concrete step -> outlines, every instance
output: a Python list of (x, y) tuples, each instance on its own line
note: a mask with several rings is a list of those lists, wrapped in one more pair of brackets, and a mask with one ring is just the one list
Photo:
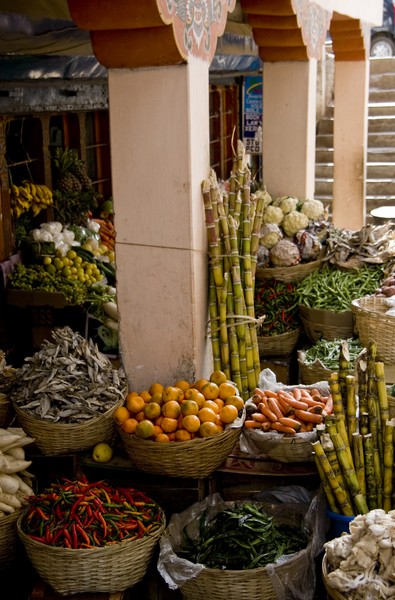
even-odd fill
[(388, 58), (370, 58), (369, 65), (370, 75), (375, 75), (379, 73), (395, 72), (395, 57), (390, 57)]
[[(372, 181), (389, 180), (393, 180), (395, 177), (395, 162), (382, 163), (376, 162), (367, 163), (367, 178)], [(316, 179), (324, 179), (333, 178), (333, 162), (327, 163), (316, 163), (315, 172)]]
[(316, 147), (316, 164), (319, 163), (327, 163), (332, 162), (333, 164), (333, 147), (331, 148), (325, 148), (321, 149)]
[[(395, 132), (395, 112), (390, 115), (369, 115), (368, 120), (368, 131), (372, 133), (377, 132), (386, 132), (390, 133)], [(320, 135), (324, 135), (333, 134), (334, 121), (333, 117), (325, 117), (319, 121), (317, 128), (317, 133)]]
[(366, 181), (366, 196), (377, 196), (381, 197), (390, 196), (395, 198), (395, 179), (383, 179), (379, 180), (367, 178)]
[(368, 106), (369, 117), (374, 116), (384, 115), (388, 115), (392, 116), (395, 115), (395, 102), (384, 102), (386, 103), (381, 102), (375, 103), (371, 102)]
[(380, 147), (382, 148), (368, 148), (367, 153), (367, 160), (369, 163), (374, 162), (395, 162), (395, 148)]
[(315, 176), (316, 180), (318, 179), (322, 179), (333, 178), (333, 163), (316, 163), (315, 170)]
[(382, 90), (395, 89), (395, 71), (390, 71), (382, 73), (374, 74), (370, 73), (369, 83), (370, 91), (375, 90), (375, 91)]
[(333, 189), (333, 178), (315, 178), (315, 190), (314, 197), (332, 197)]
[(386, 90), (378, 89), (371, 89), (369, 92), (369, 103), (388, 102), (395, 102), (395, 89), (384, 89)]

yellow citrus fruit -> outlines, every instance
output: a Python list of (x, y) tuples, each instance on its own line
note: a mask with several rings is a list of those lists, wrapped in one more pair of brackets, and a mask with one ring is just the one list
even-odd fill
[(208, 380), (204, 378), (199, 378), (192, 386), (190, 386), (195, 388), (199, 391), (201, 391), (201, 389), (207, 382), (208, 384)]
[(150, 402), (146, 403), (143, 409), (143, 411), (147, 419), (154, 420), (160, 416), (161, 414), (161, 405), (155, 402)]
[(197, 403), (199, 408), (201, 408), (206, 400), (202, 393), (200, 392), (195, 388), (190, 388), (186, 393), (184, 398), (189, 400), (189, 399), (193, 400)]
[(210, 381), (215, 383), (218, 387), (221, 383), (225, 383), (227, 381), (227, 377), (225, 373), (224, 372), (220, 370), (215, 370), (217, 371), (212, 372), (210, 376)]
[(219, 415), (220, 417), (222, 422), (227, 424), (232, 422), (237, 418), (238, 414), (238, 410), (235, 405), (228, 404), (230, 405), (226, 405), (220, 410)]
[(168, 386), (164, 388), (162, 396), (163, 398), (163, 402), (166, 403), (170, 401), (178, 401), (180, 396), (180, 389), (174, 386)]
[(130, 418), (130, 414), (129, 411), (126, 406), (121, 406), (114, 410), (113, 417), (115, 421), (118, 425), (122, 425), (123, 422)]
[(161, 406), (163, 416), (172, 418), (177, 419), (178, 417), (181, 413), (181, 408), (179, 403), (175, 400), (170, 400)]
[(160, 443), (169, 443), (170, 441), (169, 436), (165, 433), (158, 433), (160, 434), (156, 435), (154, 441)]
[(122, 422), (121, 428), (124, 432), (132, 434), (135, 433), (138, 422), (135, 418), (129, 418)]
[(186, 380), (179, 380), (175, 383), (175, 387), (179, 388), (180, 389), (184, 392), (190, 388), (190, 383)]
[(135, 419), (139, 422), (145, 419), (146, 419), (145, 414), (143, 410), (142, 410), (135, 414), (133, 412)]
[(221, 424), (216, 424), (217, 429), (217, 433), (222, 433), (224, 430), (224, 426)]
[(202, 408), (210, 408), (214, 413), (218, 414), (220, 409), (219, 408), (218, 404), (213, 400), (206, 400), (203, 404)]
[(230, 396), (226, 399), (225, 404), (228, 405), (230, 404), (236, 406), (237, 410), (242, 410), (244, 407), (244, 401), (241, 397), (236, 395), (231, 395), (233, 396)]
[(180, 429), (175, 432), (175, 441), (187, 441), (191, 440), (191, 435), (187, 430), (183, 429)]
[(192, 415), (192, 414), (183, 417), (182, 424), (184, 429), (191, 433), (195, 433), (199, 430), (201, 423), (198, 416), (196, 415)]
[(139, 396), (128, 394), (127, 398), (126, 399), (126, 406), (129, 411), (136, 414), (142, 410), (144, 409), (145, 403), (144, 399)]
[(150, 398), (151, 400), (151, 395), (149, 391), (148, 390), (144, 390), (140, 392), (139, 395), (145, 402), (149, 402)]
[(217, 405), (220, 410), (225, 404), (225, 402), (219, 398), (216, 398), (214, 401)]
[(213, 400), (217, 398), (219, 395), (219, 388), (216, 383), (210, 382), (209, 382), (204, 385), (203, 385), (201, 389), (201, 393), (205, 396), (205, 398), (209, 400)]
[(226, 400), (229, 396), (236, 395), (238, 390), (237, 390), (236, 386), (231, 383), (227, 382), (225, 383), (220, 384), (219, 389), (219, 396), (222, 400), (226, 401)]
[(164, 388), (164, 387), (162, 384), (158, 383), (152, 383), (149, 389), (149, 394), (150, 392), (151, 396), (155, 394), (156, 393), (162, 393)]
[(161, 405), (163, 404), (163, 397), (162, 392), (157, 392), (153, 393), (149, 402), (155, 402)]
[(177, 390), (178, 388), (179, 394), (178, 400), (181, 401), (183, 398), (184, 400), (184, 390), (180, 388), (175, 386), (173, 387), (176, 387)]
[(197, 415), (199, 410), (199, 407), (197, 403), (193, 400), (185, 400), (181, 403), (180, 408), (182, 416), (193, 415)]
[(202, 423), (199, 429), (199, 435), (202, 437), (207, 437), (218, 434), (218, 430), (216, 424), (212, 422), (206, 422)]
[(146, 419), (144, 419), (138, 423), (135, 433), (137, 437), (144, 439), (148, 439), (154, 435), (155, 434), (155, 430), (154, 425), (150, 420)]
[(178, 426), (178, 420), (174, 418), (164, 417), (160, 425), (164, 433), (171, 433), (176, 431)]
[(197, 417), (198, 416), (201, 423), (208, 422), (212, 422), (213, 424), (216, 420), (216, 414), (212, 409), (207, 407), (204, 407), (199, 410)]
[(163, 433), (163, 431), (161, 427), (155, 424), (154, 425), (155, 436), (161, 433)]

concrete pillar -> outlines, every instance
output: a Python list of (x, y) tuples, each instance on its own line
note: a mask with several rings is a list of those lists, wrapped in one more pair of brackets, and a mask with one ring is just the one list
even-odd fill
[(168, 67), (140, 69), (109, 69), (109, 86), (111, 153), (116, 232), (117, 291), (120, 316), (120, 341), (122, 357), (130, 387), (138, 391), (146, 388), (155, 381), (168, 385), (181, 378), (190, 380), (210, 374), (211, 346), (206, 337), (207, 313), (207, 245), (200, 182), (209, 175), (209, 106), (208, 63), (191, 57), (188, 63)]
[(334, 98), (334, 174), (332, 214), (333, 223), (338, 227), (357, 230), (365, 225), (366, 209), (366, 161), (368, 117), (369, 69), (369, 60), (364, 61), (335, 61)]
[(313, 198), (315, 183), (315, 141), (316, 119), (316, 84), (317, 62), (314, 58), (307, 61), (264, 63), (263, 68), (263, 180), (269, 193), (273, 196), (290, 195), (303, 199)]

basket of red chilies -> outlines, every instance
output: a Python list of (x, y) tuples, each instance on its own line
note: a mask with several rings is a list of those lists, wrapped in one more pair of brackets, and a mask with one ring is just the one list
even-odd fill
[(76, 480), (63, 479), (60, 483), (53, 483), (42, 492), (29, 499), (29, 503), (17, 523), (18, 534), (32, 565), (44, 581), (60, 594), (105, 592), (112, 593), (125, 590), (142, 580), (149, 566), (156, 545), (166, 525), (165, 516), (161, 507), (145, 494), (132, 488), (114, 487), (104, 481), (89, 482), (84, 476)]

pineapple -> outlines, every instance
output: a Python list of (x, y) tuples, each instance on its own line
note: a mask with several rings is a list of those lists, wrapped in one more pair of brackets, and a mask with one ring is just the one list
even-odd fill
[(74, 150), (57, 148), (54, 157), (54, 164), (57, 172), (56, 175), (57, 178), (56, 187), (59, 191), (65, 194), (79, 194), (82, 190), (82, 185), (76, 176), (72, 173), (71, 168), (76, 159), (75, 155), (76, 151)]

